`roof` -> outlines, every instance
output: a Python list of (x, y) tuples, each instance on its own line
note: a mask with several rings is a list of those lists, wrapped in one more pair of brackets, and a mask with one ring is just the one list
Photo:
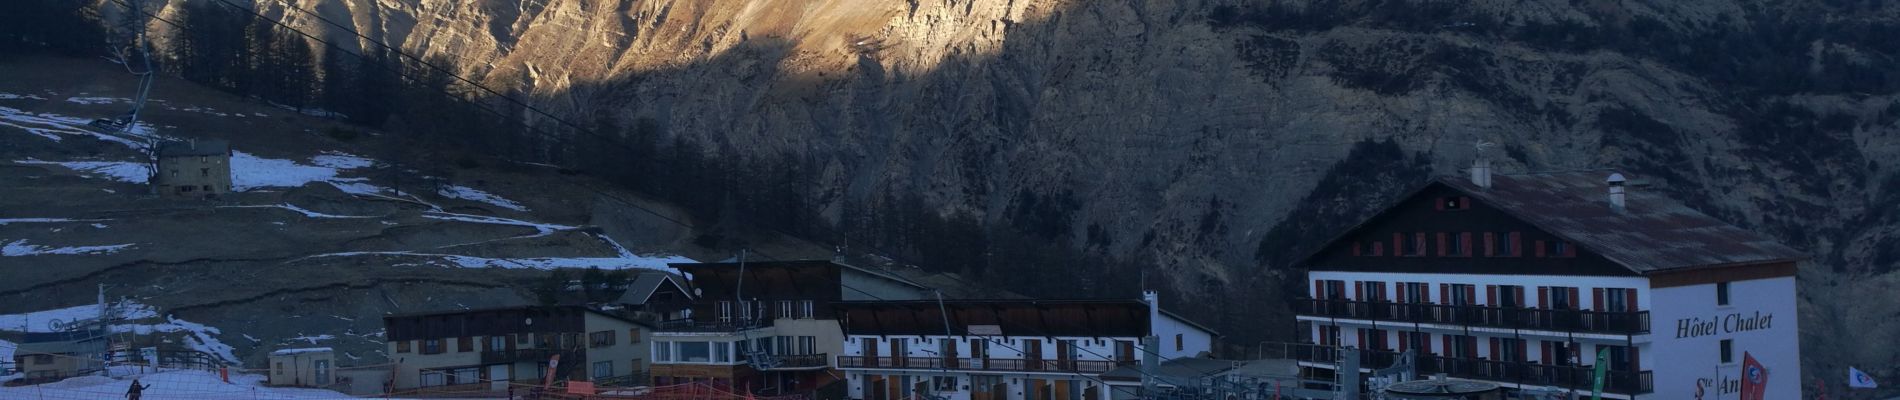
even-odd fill
[[(846, 334), (885, 335), (931, 335), (944, 334), (946, 329), (957, 335), (967, 335), (972, 325), (993, 325), (999, 328), (1003, 336), (1137, 337), (1149, 335), (1151, 327), (1147, 304), (1137, 300), (1121, 299), (1075, 299), (1041, 300), (1001, 299), (997, 300), (945, 300), (851, 301), (834, 303), (833, 307), (843, 314), (842, 321)], [(1164, 311), (1164, 315), (1215, 335), (1214, 331)]]
[(159, 144), (158, 155), (162, 157), (185, 156), (220, 156), (229, 155), (230, 146), (228, 141), (217, 139), (197, 139), (186, 141), (169, 141)]
[(1606, 178), (1614, 172), (1605, 170), (1492, 176), (1492, 188), (1480, 188), (1466, 179), (1440, 178), (1430, 184), (1450, 187), (1549, 233), (1563, 238), (1638, 273), (1648, 273), (1704, 267), (1796, 261), (1805, 258), (1804, 254), (1772, 239), (1714, 218), (1654, 191), (1628, 188), (1624, 213), (1609, 207)]
[[(1154, 374), (1164, 385), (1187, 386), (1195, 385), (1199, 378), (1222, 375), (1235, 368), (1237, 362), (1233, 360), (1224, 360), (1196, 357), (1185, 357), (1168, 360), (1161, 363)], [(1119, 380), (1138, 381), (1145, 376), (1139, 364), (1121, 366), (1100, 375), (1100, 378), (1107, 380)]]
[(293, 348), (276, 350), (269, 354), (272, 356), (284, 356), (311, 353), (333, 352), (333, 349), (329, 347), (318, 347), (316, 348)]
[(929, 288), (898, 276), (827, 260), (794, 260), (790, 261), (763, 261), (745, 262), (744, 287), (739, 287), (739, 262), (705, 263), (674, 263), (668, 265), (688, 274), (699, 298), (732, 298), (735, 290), (742, 290), (747, 297), (770, 299), (801, 298), (810, 299), (841, 298), (844, 290), (862, 290), (844, 286), (842, 274), (848, 270), (918, 289)]
[(494, 312), (519, 311), (532, 311), (556, 309), (580, 309), (586, 312), (628, 322), (650, 327), (648, 323), (590, 307), (577, 305), (558, 305), (552, 306), (525, 305), (521, 306), (511, 306), (467, 309), (388, 314), (384, 316), (385, 319), (436, 316), (444, 316)]
[(94, 340), (77, 340), (73, 341), (60, 341), (25, 343), (18, 344), (16, 348), (16, 354), (66, 354), (89, 353), (98, 353), (104, 350), (103, 342)]
[(641, 305), (646, 303), (656, 291), (658, 291), (662, 284), (672, 284), (683, 293), (690, 295), (690, 291), (686, 290), (684, 285), (679, 282), (683, 281), (669, 272), (647, 271), (641, 273), (628, 287), (617, 302), (623, 304)]

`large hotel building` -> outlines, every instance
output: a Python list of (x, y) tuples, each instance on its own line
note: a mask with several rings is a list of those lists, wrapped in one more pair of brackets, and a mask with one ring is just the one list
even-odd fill
[[(1358, 348), (1363, 372), (1392, 365), (1409, 349), (1417, 354), (1416, 372), (1499, 383), (1509, 390), (1555, 390), (1589, 394), (1600, 350), (1607, 350), (1604, 398), (1626, 399), (1734, 398), (1746, 379), (1763, 387), (1767, 398), (1799, 398), (1801, 378), (1795, 275), (1802, 253), (1692, 209), (1657, 192), (1630, 185), (1623, 175), (1606, 171), (1494, 175), (1483, 161), (1473, 166), (1471, 179), (1437, 179), (1337, 237), (1305, 260), (1311, 297), (1296, 304), (1298, 324), (1312, 342), (1324, 349)], [(1336, 352), (1320, 351), (1302, 355), (1302, 366), (1320, 374), (1337, 373)]]

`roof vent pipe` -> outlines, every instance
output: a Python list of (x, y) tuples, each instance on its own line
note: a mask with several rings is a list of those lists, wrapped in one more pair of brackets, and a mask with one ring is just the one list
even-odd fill
[(1626, 199), (1625, 188), (1626, 180), (1624, 176), (1619, 173), (1613, 173), (1607, 179), (1610, 206), (1616, 213), (1624, 213), (1626, 210)]
[(1474, 161), (1470, 170), (1471, 176), (1471, 183), (1479, 187), (1489, 189), (1492, 185), (1491, 167), (1489, 159), (1479, 158)]

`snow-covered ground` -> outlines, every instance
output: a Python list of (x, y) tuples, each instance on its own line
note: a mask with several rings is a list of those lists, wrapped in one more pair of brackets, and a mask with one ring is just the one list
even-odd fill
[(44, 100), (46, 98), (31, 94), (21, 95), (17, 94), (0, 92), (0, 100), (28, 99), (35, 100)]
[(315, 255), (308, 258), (368, 256), (381, 256), (418, 259), (423, 264), (449, 266), (465, 268), (527, 268), (540, 269), (573, 268), (630, 269), (649, 269), (679, 273), (667, 264), (671, 263), (692, 263), (697, 261), (682, 256), (659, 254), (643, 256), (635, 255), (626, 255), (618, 257), (579, 257), (565, 258), (555, 257), (533, 258), (492, 258), (447, 254), (440, 254), (400, 251), (387, 251), (383, 252), (346, 252)]
[(0, 248), (0, 256), (66, 255), (97, 254), (111, 254), (135, 246), (135, 244), (101, 245), (95, 246), (52, 247), (29, 244), (26, 240), (22, 239), (4, 243)]
[(29, 158), (25, 160), (17, 160), (16, 163), (36, 165), (56, 165), (89, 175), (98, 176), (117, 181), (132, 183), (146, 183), (150, 175), (150, 169), (147, 164), (139, 162), (117, 161), (67, 161), (63, 162), (51, 161), (43, 161)]
[(517, 202), (473, 188), (456, 185), (449, 185), (439, 190), (438, 194), (444, 197), (480, 202), (516, 211), (529, 211), (526, 207)]
[[(41, 137), (57, 142), (63, 140), (63, 135), (92, 137), (102, 140), (121, 144), (134, 149), (142, 149), (146, 146), (139, 141), (133, 140), (123, 136), (100, 133), (92, 130), (88, 125), (90, 119), (62, 115), (51, 113), (33, 113), (9, 107), (0, 107), (0, 126), (8, 126), (18, 128)], [(139, 122), (129, 130), (131, 135), (137, 137), (149, 137), (157, 132), (149, 123)]]
[(234, 373), (230, 375), (230, 383), (226, 383), (217, 372), (190, 370), (170, 370), (161, 372), (112, 377), (92, 376), (77, 377), (47, 384), (12, 387), (0, 387), (0, 398), (11, 399), (105, 399), (122, 398), (135, 377), (142, 385), (150, 386), (141, 392), (143, 400), (276, 399), (345, 399), (351, 397), (343, 393), (321, 389), (269, 387), (265, 385), (265, 377), (261, 375)]

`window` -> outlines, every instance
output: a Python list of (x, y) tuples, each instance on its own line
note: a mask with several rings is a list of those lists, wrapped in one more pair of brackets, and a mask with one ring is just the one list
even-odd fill
[(212, 191), (212, 189), (210, 185), (203, 185), (201, 189), (204, 191), (208, 192)]
[(202, 163), (206, 163), (209, 161), (207, 156), (199, 156), (199, 161), (202, 165)]
[(1524, 307), (1525, 289), (1523, 286), (1509, 285), (1498, 286), (1498, 304), (1495, 306), (1511, 308), (1520, 308)]
[(1606, 346), (1609, 350), (1609, 359), (1610, 365), (1608, 369), (1614, 371), (1630, 371), (1634, 365), (1631, 359), (1630, 347), (1624, 346)]
[(1716, 285), (1716, 299), (1718, 306), (1726, 306), (1730, 304), (1729, 293), (1730, 286), (1729, 282), (1718, 282)]
[(976, 359), (985, 359), (989, 357), (989, 340), (986, 338), (973, 338), (969, 340), (970, 353), (970, 357)]
[(1449, 342), (1451, 345), (1450, 350), (1450, 354), (1456, 357), (1475, 358), (1477, 354), (1475, 347), (1475, 337), (1469, 336), (1453, 336)]
[(1734, 362), (1733, 357), (1733, 346), (1732, 339), (1724, 339), (1719, 342), (1719, 356), (1721, 364), (1730, 364)]
[(423, 371), (420, 376), (420, 386), (426, 387), (441, 386), (447, 385), (446, 384), (445, 374), (441, 371)]
[(1371, 246), (1371, 256), (1384, 256), (1384, 247), (1382, 242), (1374, 242)]
[(507, 336), (488, 336), (488, 344), (487, 351), (501, 351), (506, 349), (508, 340)]
[(1569, 288), (1565, 287), (1548, 287), (1550, 304), (1547, 304), (1545, 308), (1562, 310), (1575, 308), (1575, 299), (1571, 298)]
[(958, 391), (958, 379), (954, 376), (936, 376), (932, 378), (932, 386), (935, 391)]
[(1470, 256), (1464, 252), (1467, 247), (1465, 242), (1468, 234), (1454, 233), (1444, 235), (1448, 241), (1446, 251), (1451, 256)]
[(712, 361), (718, 363), (728, 363), (732, 362), (732, 357), (731, 352), (732, 344), (728, 342), (711, 342), (712, 352)]
[(191, 192), (197, 187), (187, 185), (185, 186), (178, 186), (179, 192)]
[(204, 177), (208, 177), (209, 175), (209, 168), (200, 168), (201, 175), (199, 176)]
[(1451, 305), (1463, 306), (1474, 305), (1475, 301), (1471, 298), (1472, 294), (1475, 290), (1475, 286), (1468, 284), (1449, 284)]
[(793, 309), (793, 302), (789, 300), (778, 301), (778, 318), (785, 319), (794, 318)]
[(1632, 305), (1628, 303), (1628, 300), (1631, 289), (1619, 288), (1609, 288), (1605, 290), (1605, 301), (1606, 309), (1603, 311), (1616, 312), (1627, 312), (1633, 309)]
[(672, 342), (667, 342), (661, 341), (659, 342), (654, 342), (654, 353), (653, 357), (656, 362), (669, 362), (673, 361), (673, 349)]
[(1509, 233), (1500, 233), (1495, 236), (1496, 243), (1493, 255), (1499, 257), (1514, 257), (1520, 255), (1519, 242), (1520, 235), (1514, 231)]
[(595, 348), (611, 346), (615, 344), (615, 332), (611, 330), (590, 333), (590, 346)]
[(179, 176), (178, 175), (178, 170), (176, 169), (170, 169), (169, 172), (170, 176), (175, 177)]
[(641, 339), (640, 328), (635, 327), (629, 329), (629, 343), (640, 343)]
[(815, 343), (815, 336), (800, 336), (798, 339), (798, 345), (799, 355), (809, 355), (816, 354)]
[(1573, 245), (1563, 240), (1555, 240), (1553, 243), (1553, 257), (1575, 257), (1575, 249)]
[(1414, 304), (1429, 303), (1427, 291), (1429, 287), (1426, 283), (1413, 283), (1401, 283), (1400, 285), (1403, 295), (1399, 302)]
[(1184, 351), (1184, 334), (1176, 334), (1174, 339), (1175, 343), (1176, 351)]
[(814, 308), (814, 302), (811, 300), (804, 300), (800, 302), (800, 307), (801, 311), (800, 318), (811, 319), (815, 317)]
[(328, 385), (330, 382), (329, 376), (330, 360), (315, 360), (313, 363), (313, 368), (315, 376), (315, 380), (318, 385)]
[(474, 367), (456, 369), (449, 371), (449, 380), (448, 384), (471, 384), (480, 383), (479, 376), (479, 369)]
[[(1425, 233), (1413, 233), (1411, 240), (1402, 240), (1398, 243), (1395, 243), (1395, 247), (1400, 246), (1400, 243), (1404, 245), (1402, 250), (1395, 248), (1395, 250), (1400, 250), (1399, 254), (1405, 256), (1424, 256), (1426, 253), (1427, 242)], [(1398, 234), (1402, 237), (1405, 234)]]
[[(786, 336), (774, 336), (776, 352), (771, 354), (784, 355), (793, 354), (794, 346), (792, 337)], [(903, 340), (901, 339), (893, 339), (894, 342)]]
[(593, 363), (592, 373), (592, 377), (597, 380), (608, 378), (613, 376), (613, 365), (612, 361), (602, 361)]
[(518, 345), (527, 345), (530, 341), (530, 334), (514, 334), (515, 340)]
[(711, 358), (710, 344), (707, 342), (677, 342), (679, 359), (678, 361), (703, 363), (710, 362)]
[(396, 353), (409, 353), (411, 344), (407, 339), (402, 341), (396, 341)]
[(275, 362), (275, 373), (278, 375), (282, 375), (285, 370), (282, 362)]
[(458, 339), (458, 352), (470, 352), (474, 350), (474, 342), (472, 337), (465, 336)]
[(1526, 355), (1522, 353), (1523, 339), (1509, 338), (1500, 338), (1498, 351), (1501, 353), (1493, 356), (1497, 361), (1514, 362), (1522, 362), (1526, 361)]
[(443, 352), (443, 346), (440, 339), (427, 339), (422, 342), (421, 354), (439, 354)]

